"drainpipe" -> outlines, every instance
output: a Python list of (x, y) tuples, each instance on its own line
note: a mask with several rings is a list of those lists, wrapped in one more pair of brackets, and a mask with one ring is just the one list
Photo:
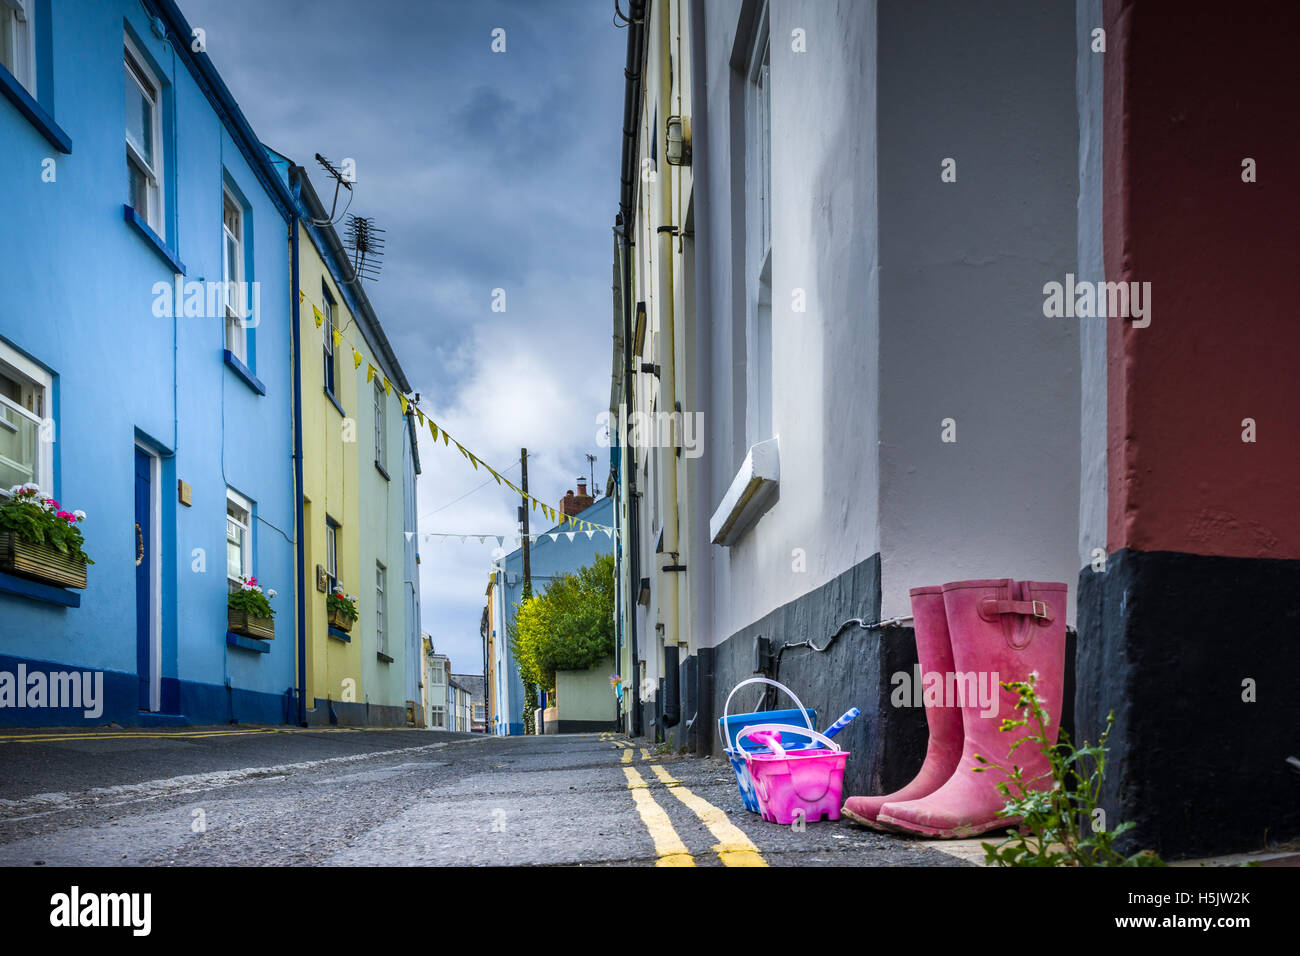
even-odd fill
[(291, 242), (291, 267), (292, 285), (290, 292), (292, 319), (293, 386), (293, 433), (294, 455), (295, 507), (297, 531), (295, 535), (298, 585), (296, 592), (298, 719), (299, 726), (306, 726), (306, 595), (307, 579), (304, 544), (305, 536), (303, 498), (303, 466), (301, 373), (302, 369), (300, 331), (300, 253), (299, 220), (297, 209), (298, 190), (295, 185), (293, 192), (295, 207), (290, 214)]
[[(661, 408), (670, 412), (678, 408), (675, 381), (676, 345), (674, 319), (675, 296), (673, 259), (675, 238), (678, 228), (673, 222), (673, 168), (665, 162), (665, 169), (657, 171), (655, 182), (659, 225), (656, 234), (660, 335), (660, 366)], [(662, 611), (665, 623), (664, 640), (665, 695), (664, 722), (667, 727), (676, 725), (680, 714), (678, 664), (680, 628), (679, 609), (680, 572), (667, 572), (658, 567)], [(675, 452), (663, 463), (664, 449), (660, 449), (660, 482), (664, 495), (663, 559), (671, 558), (674, 566), (679, 565), (679, 540), (677, 486), (677, 457)], [(666, 116), (670, 109), (671, 77), (666, 63), (661, 63), (659, 74), (659, 100), (661, 113)], [(666, 5), (659, 21), (662, 60), (671, 48), (670, 10)], [(674, 450), (678, 441), (674, 425), (673, 444)]]
[[(623, 138), (620, 176), (621, 180), (620, 199), (623, 279), (624, 337), (624, 400), (629, 412), (634, 411), (634, 383), (632, 357), (633, 329), (633, 301), (631, 277), (631, 234), (635, 220), (635, 198), (639, 174), (637, 160), (639, 131), (638, 108), (642, 97), (644, 24), (649, 4), (641, 0), (630, 0), (628, 37), (625, 73), (625, 100), (623, 116)], [(629, 445), (627, 449), (627, 471), (625, 477), (629, 518), (628, 526), (629, 598), (640, 582), (639, 529), (635, 491), (636, 461), (635, 450)], [(638, 601), (628, 601), (628, 631), (630, 658), (633, 670), (630, 686), (632, 693), (633, 736), (642, 736), (638, 659), (639, 655), (635, 611)]]

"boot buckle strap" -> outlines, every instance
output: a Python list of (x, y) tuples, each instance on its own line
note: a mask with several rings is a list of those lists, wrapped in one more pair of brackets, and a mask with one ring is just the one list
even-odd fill
[(978, 605), (978, 614), (981, 619), (991, 622), (999, 615), (1014, 614), (1034, 618), (1041, 627), (1050, 624), (1054, 619), (1054, 614), (1045, 601), (1039, 600), (1026, 601), (1004, 600), (988, 597), (981, 600)]

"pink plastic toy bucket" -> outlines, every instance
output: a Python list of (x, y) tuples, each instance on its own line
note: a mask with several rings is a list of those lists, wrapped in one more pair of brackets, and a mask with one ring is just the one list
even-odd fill
[[(773, 752), (767, 754), (742, 751), (751, 776), (763, 819), (788, 826), (799, 820), (814, 822), (822, 819), (839, 820), (842, 802), (843, 774), (849, 752), (841, 750), (835, 742), (814, 731), (782, 725), (761, 724), (744, 728), (736, 737), (748, 736), (769, 746)], [(820, 743), (824, 749), (786, 750), (781, 743), (782, 733), (792, 733)]]
[[(739, 742), (739, 731), (747, 726), (766, 725), (779, 725), (792, 732), (803, 732), (796, 722), (800, 720), (808, 730), (815, 731), (816, 711), (808, 711), (791, 690), (778, 682), (764, 677), (753, 677), (742, 681), (733, 688), (724, 705), (723, 716), (718, 719), (718, 731), (724, 752), (730, 763), (737, 782), (743, 806), (752, 813), (760, 814), (761, 810), (750, 771), (744, 756), (745, 750), (769, 753), (758, 741), (747, 741), (743, 747)], [(771, 711), (734, 715), (729, 714), (730, 703), (742, 687), (755, 684), (767, 685), (777, 688), (793, 701), (798, 710)], [(790, 749), (799, 749), (803, 746), (816, 747), (815, 743), (788, 745)]]

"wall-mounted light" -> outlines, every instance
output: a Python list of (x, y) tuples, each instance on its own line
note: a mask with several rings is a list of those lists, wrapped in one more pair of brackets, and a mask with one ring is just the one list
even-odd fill
[(669, 165), (680, 166), (686, 166), (691, 164), (691, 129), (689, 117), (677, 116), (669, 116), (666, 121), (666, 141), (665, 158)]

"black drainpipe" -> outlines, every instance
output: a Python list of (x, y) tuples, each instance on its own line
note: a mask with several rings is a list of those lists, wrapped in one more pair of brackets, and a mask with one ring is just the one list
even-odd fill
[[(631, 0), (629, 14), (623, 129), (620, 202), (623, 278), (624, 338), (624, 398), (629, 411), (634, 408), (632, 349), (633, 332), (631, 270), (631, 233), (635, 220), (635, 197), (638, 179), (637, 157), (639, 134), (639, 104), (642, 91), (644, 25), (649, 6), (647, 0)], [(634, 594), (639, 592), (639, 533), (637, 513), (635, 450), (629, 444), (627, 473), (629, 525), (629, 576)], [(642, 736), (639, 676), (639, 654), (635, 614), (639, 599), (631, 602), (628, 611), (629, 645), (633, 674), (630, 681), (632, 693), (633, 736)]]
[(292, 286), (291, 290), (293, 369), (295, 506), (297, 529), (295, 536), (298, 579), (296, 608), (297, 624), (297, 658), (298, 708), (297, 721), (300, 726), (306, 726), (306, 591), (308, 580), (304, 544), (305, 534), (303, 500), (303, 467), (300, 316), (300, 304), (298, 291), (300, 287), (300, 261), (299, 220), (296, 206), (299, 193), (296, 184), (292, 189), (295, 207), (291, 215), (291, 230)]

